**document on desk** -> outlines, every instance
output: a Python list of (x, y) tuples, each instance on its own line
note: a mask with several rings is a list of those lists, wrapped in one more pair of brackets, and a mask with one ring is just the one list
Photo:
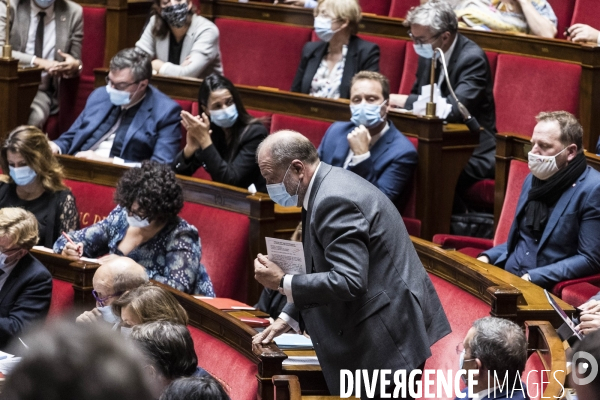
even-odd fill
[(302, 242), (266, 237), (266, 242), (268, 257), (268, 259), (276, 264), (287, 274), (306, 274), (306, 267)]
[(5, 375), (8, 375), (21, 360), (21, 357), (16, 357), (11, 354), (3, 352), (0, 351), (0, 372)]
[(316, 356), (288, 356), (288, 358), (283, 361), (282, 365), (286, 366), (287, 365), (320, 365), (318, 360)]

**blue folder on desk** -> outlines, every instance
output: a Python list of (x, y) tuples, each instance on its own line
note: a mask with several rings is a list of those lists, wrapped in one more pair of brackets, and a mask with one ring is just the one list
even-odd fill
[(281, 350), (290, 349), (298, 350), (305, 349), (313, 349), (313, 345), (311, 339), (303, 335), (295, 334), (287, 334), (287, 333), (279, 336), (274, 339), (275, 342)]

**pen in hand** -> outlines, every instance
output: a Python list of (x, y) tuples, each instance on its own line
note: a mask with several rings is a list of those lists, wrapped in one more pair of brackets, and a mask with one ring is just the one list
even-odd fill
[(83, 250), (81, 244), (76, 244), (63, 230), (62, 234), (68, 242), (74, 246), (75, 246), (77, 252), (79, 256), (80, 258), (83, 252), (81, 251)]

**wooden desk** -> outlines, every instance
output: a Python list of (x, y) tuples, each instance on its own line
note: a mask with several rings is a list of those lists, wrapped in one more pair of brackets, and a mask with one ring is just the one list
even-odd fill
[(3, 141), (11, 130), (20, 125), (27, 123), (30, 111), (30, 107), (41, 80), (41, 68), (19, 68), (17, 59), (7, 60), (0, 58), (0, 141)]
[[(417, 218), (422, 221), (422, 238), (432, 238), (435, 233), (448, 233), (454, 190), (459, 175), (478, 143), (479, 138), (469, 133), (466, 126), (458, 124), (444, 124), (442, 120), (435, 118), (420, 117), (410, 114), (390, 111), (389, 117), (396, 127), (408, 136), (414, 136), (418, 138), (417, 198), (416, 210)], [(349, 100), (335, 100), (316, 98), (303, 94), (274, 90), (266, 88), (237, 85), (246, 107), (251, 109), (330, 121), (350, 120)], [(193, 78), (175, 78), (160, 76), (153, 76), (151, 83), (172, 98), (196, 101), (201, 81)], [(106, 69), (96, 69), (96, 86), (105, 85)]]

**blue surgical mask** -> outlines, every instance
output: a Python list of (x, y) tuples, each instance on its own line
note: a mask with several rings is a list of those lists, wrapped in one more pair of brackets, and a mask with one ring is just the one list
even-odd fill
[(132, 329), (134, 328), (130, 327), (121, 327), (120, 330), (121, 334), (127, 338), (129, 338), (131, 335)]
[(314, 27), (316, 35), (324, 42), (329, 42), (333, 36), (337, 31), (332, 31), (332, 22), (333, 22), (331, 18), (323, 17), (315, 17), (314, 22)]
[(55, 1), (56, 0), (34, 0), (35, 4), (40, 8), (45, 9), (52, 5)]
[(113, 105), (118, 106), (124, 106), (129, 104), (131, 99), (131, 93), (113, 88), (109, 85), (107, 85), (106, 90), (109, 95), (110, 100)]
[(232, 105), (224, 109), (210, 111), (210, 120), (216, 125), (222, 128), (228, 128), (234, 125), (237, 120), (238, 116), (238, 112), (235, 104)]
[[(434, 55), (434, 49), (432, 44), (428, 43), (424, 44), (414, 44), (413, 47), (417, 55), (424, 58), (431, 59)], [(435, 59), (437, 60), (439, 57), (439, 52), (435, 52)]]
[(127, 215), (127, 221), (130, 227), (139, 228), (144, 228), (150, 225), (150, 223), (147, 218), (141, 219), (139, 216), (135, 215), (129, 216), (131, 215)]
[(287, 169), (282, 182), (281, 183), (273, 184), (266, 185), (268, 194), (273, 201), (281, 206), (286, 207), (297, 206), (298, 202), (298, 192), (300, 184), (300, 180), (296, 190), (296, 194), (292, 196), (288, 193), (284, 183), (291, 164)]
[(108, 323), (113, 324), (120, 322), (120, 319), (113, 313), (112, 309), (113, 308), (109, 305), (101, 307), (97, 307), (98, 311), (102, 314), (103, 319)]
[(28, 166), (19, 167), (15, 167), (9, 166), (9, 172), (10, 176), (13, 180), (18, 186), (23, 186), (28, 184), (32, 182), (36, 178), (37, 174), (33, 169)]
[(362, 103), (354, 105), (350, 105), (352, 115), (351, 120), (357, 127), (363, 125), (367, 128), (371, 128), (376, 126), (384, 120), (381, 114), (381, 108), (387, 101), (386, 99), (383, 103), (379, 104), (374, 104)]

